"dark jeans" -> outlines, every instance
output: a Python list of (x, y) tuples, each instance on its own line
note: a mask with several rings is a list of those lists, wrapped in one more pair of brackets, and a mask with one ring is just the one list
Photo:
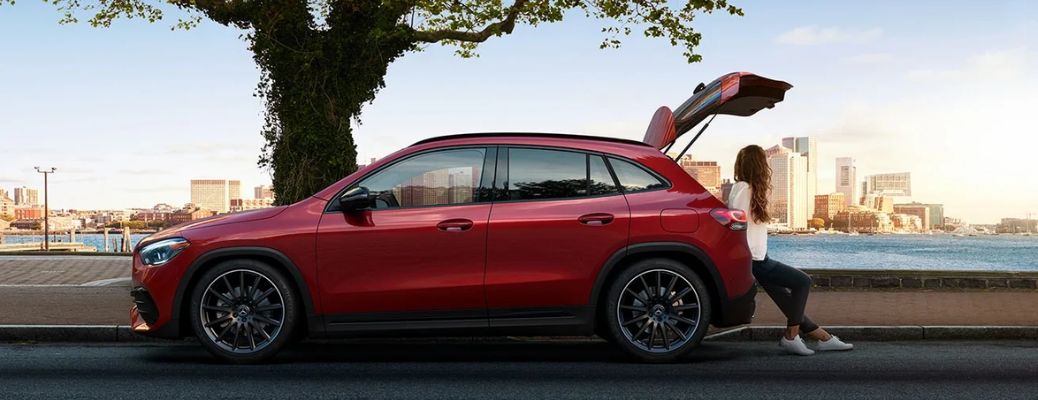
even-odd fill
[(820, 328), (804, 314), (807, 300), (812, 282), (810, 276), (799, 270), (765, 256), (764, 261), (752, 261), (752, 272), (757, 281), (764, 289), (787, 318), (787, 326), (800, 325), (801, 333), (809, 333)]

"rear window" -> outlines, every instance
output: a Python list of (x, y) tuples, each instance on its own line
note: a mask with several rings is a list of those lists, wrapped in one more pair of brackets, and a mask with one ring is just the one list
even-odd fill
[(610, 157), (609, 162), (619, 182), (625, 193), (633, 193), (665, 188), (669, 185), (665, 182), (643, 168), (628, 161)]

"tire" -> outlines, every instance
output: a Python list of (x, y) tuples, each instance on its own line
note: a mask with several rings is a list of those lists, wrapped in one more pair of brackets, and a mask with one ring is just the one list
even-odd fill
[(624, 269), (611, 283), (607, 294), (605, 316), (612, 342), (639, 361), (657, 363), (675, 361), (686, 355), (700, 344), (709, 327), (711, 308), (709, 293), (700, 277), (684, 264), (671, 259), (655, 258), (640, 261)]
[(267, 264), (256, 260), (236, 259), (222, 262), (205, 271), (192, 290), (190, 309), (191, 326), (199, 340), (208, 351), (223, 361), (238, 364), (258, 363), (269, 360), (287, 344), (292, 341), (299, 316), (299, 311), (296, 290), (281, 272)]

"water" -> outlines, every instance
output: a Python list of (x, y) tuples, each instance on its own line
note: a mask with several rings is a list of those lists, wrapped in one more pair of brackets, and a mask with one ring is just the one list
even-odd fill
[(946, 235), (887, 235), (865, 236), (830, 235), (796, 236), (781, 235), (769, 237), (769, 257), (796, 267), (834, 269), (952, 270), (989, 271), (1038, 271), (1038, 236), (997, 235), (992, 236), (958, 237)]
[[(77, 234), (76, 240), (85, 244), (93, 246), (99, 251), (104, 251), (104, 234)], [(44, 239), (42, 235), (4, 235), (4, 243), (14, 244), (19, 243), (42, 243)], [(131, 234), (131, 247), (136, 245), (142, 239), (149, 235), (145, 234)], [(51, 235), (51, 242), (69, 242), (69, 235)], [(113, 239), (117, 240), (115, 246), (118, 246), (122, 238), (121, 234), (109, 234), (109, 240)], [(110, 241), (109, 246), (110, 252), (115, 250)]]
[[(1029, 237), (1010, 235), (963, 237), (955, 237), (951, 235), (887, 235), (865, 236), (830, 235), (796, 236), (781, 235), (769, 237), (769, 255), (775, 259), (797, 267), (832, 269), (950, 270), (999, 271), (1038, 271), (1038, 235)], [(77, 240), (103, 250), (103, 234), (82, 234), (77, 236)], [(42, 242), (42, 235), (6, 235), (6, 243)], [(148, 235), (132, 234), (131, 239), (133, 245)], [(67, 242), (68, 235), (54, 237)], [(109, 238), (121, 239), (121, 235), (113, 235)]]

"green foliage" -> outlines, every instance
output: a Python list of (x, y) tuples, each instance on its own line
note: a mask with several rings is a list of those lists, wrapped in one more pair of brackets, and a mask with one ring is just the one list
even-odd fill
[[(420, 50), (427, 44), (436, 43), (456, 47), (459, 57), (475, 57), (478, 45), (488, 39), (512, 33), (515, 26), (559, 22), (574, 13), (605, 21), (601, 48), (619, 48), (623, 37), (639, 31), (647, 37), (661, 38), (682, 49), (688, 62), (699, 62), (702, 56), (694, 52), (702, 37), (690, 24), (698, 14), (718, 11), (741, 16), (743, 11), (724, 0), (619, 0), (515, 0), (506, 4), (500, 0), (96, 0), (44, 0), (54, 5), (61, 14), (60, 23), (76, 23), (83, 17), (94, 27), (108, 27), (118, 18), (162, 20), (166, 9), (178, 8), (189, 12), (189, 18), (178, 20), (171, 28), (190, 29), (205, 19), (247, 30), (246, 39), (263, 74), (256, 93), (266, 101), (266, 115), (262, 134), (266, 140), (258, 165), (271, 171), (277, 204), (288, 204), (304, 198), (356, 170), (356, 152), (351, 125), (358, 122), (362, 105), (373, 100), (383, 86), (388, 64), (408, 52)], [(15, 0), (0, 0), (0, 4), (13, 4)]]
[(0, 220), (5, 220), (3, 221), (10, 222), (16, 220), (16, 219), (13, 215), (7, 214), (0, 214)]
[(824, 229), (826, 226), (826, 222), (824, 219), (820, 218), (813, 218), (808, 221), (808, 224), (809, 228), (820, 229)]
[(148, 224), (144, 221), (114, 221), (105, 225), (109, 228), (118, 228), (120, 229), (129, 228), (132, 230), (142, 230), (148, 227)]

